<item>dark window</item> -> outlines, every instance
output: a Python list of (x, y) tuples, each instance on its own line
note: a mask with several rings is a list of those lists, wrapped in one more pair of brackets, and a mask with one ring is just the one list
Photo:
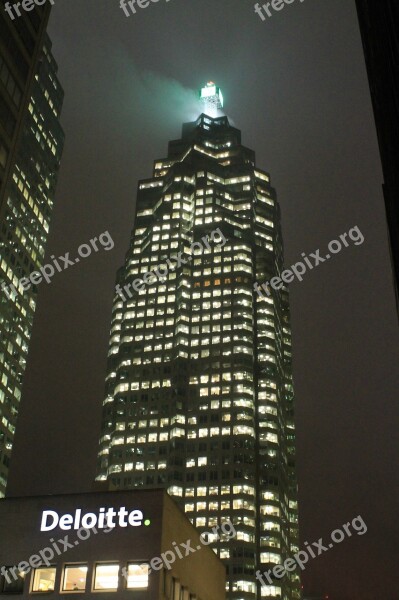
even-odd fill
[(16, 124), (16, 120), (12, 112), (7, 104), (4, 99), (0, 96), (0, 121), (8, 135), (12, 137)]
[(1, 578), (0, 587), (1, 593), (6, 594), (22, 594), (24, 590), (25, 573), (20, 572), (14, 567), (5, 567), (4, 574)]
[(12, 23), (6, 21), (6, 16), (0, 13), (0, 37), (12, 56), (14, 66), (18, 69), (21, 76), (24, 81), (27, 79), (29, 72), (29, 66), (27, 62), (19, 48), (18, 44), (10, 30)]

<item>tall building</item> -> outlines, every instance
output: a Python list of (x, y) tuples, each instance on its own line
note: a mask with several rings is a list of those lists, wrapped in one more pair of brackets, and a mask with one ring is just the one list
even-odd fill
[(394, 284), (396, 293), (397, 307), (399, 312), (399, 5), (397, 0), (356, 0), (358, 14), (371, 93), (378, 137), (384, 177), (384, 183), (383, 188), (387, 221), (389, 232)]
[[(295, 573), (262, 588), (254, 573), (274, 567), (297, 550), (297, 492), (295, 458), (294, 404), (291, 361), (291, 331), (287, 288), (262, 295), (255, 284), (272, 278), (283, 270), (283, 250), (279, 206), (268, 174), (255, 166), (255, 153), (241, 144), (241, 132), (230, 125), (226, 116), (213, 118), (203, 113), (196, 122), (183, 125), (183, 138), (169, 143), (168, 157), (155, 162), (153, 177), (139, 182), (134, 227), (124, 266), (119, 270), (114, 301), (98, 466), (97, 481), (107, 480), (112, 488), (154, 488), (162, 486), (179, 502), (194, 525), (207, 535), (215, 551), (227, 566), (227, 589), (231, 599), (253, 600), (262, 596), (291, 600), (299, 597), (299, 576)], [(238, 532), (236, 540), (217, 539), (211, 529), (230, 518)]]
[(33, 10), (23, 11), (20, 17), (12, 19), (5, 10), (6, 0), (0, 0), (0, 7), (0, 212), (4, 205), (7, 185), (12, 178), (18, 145), (23, 134), (23, 129), (40, 56), (42, 51), (44, 38), (51, 7), (49, 2), (42, 6), (35, 5)]
[(51, 43), (45, 32), (48, 15), (48, 8), (36, 7), (32, 12), (22, 11), (24, 15), (12, 21), (2, 9), (0, 13), (0, 265), (0, 497), (4, 497), (12, 450), (37, 296), (37, 285), (28, 285), (27, 278), (42, 267), (53, 206), (56, 182), (63, 147), (64, 135), (59, 121), (63, 97), (63, 92), (57, 78), (57, 66), (51, 53)]

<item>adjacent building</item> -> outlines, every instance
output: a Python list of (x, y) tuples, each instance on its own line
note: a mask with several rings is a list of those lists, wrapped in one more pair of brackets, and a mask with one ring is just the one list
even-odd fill
[(45, 32), (49, 11), (49, 6), (36, 7), (31, 11), (22, 11), (22, 16), (12, 20), (1, 8), (0, 13), (0, 497), (4, 497), (12, 450), (37, 296), (37, 285), (27, 285), (25, 278), (42, 267), (53, 207), (56, 183), (64, 141), (64, 136), (59, 120), (64, 93), (57, 78), (57, 67), (51, 52), (51, 43)]
[[(207, 538), (200, 536), (183, 513), (162, 489), (150, 491), (111, 492), (5, 499), (0, 504), (0, 597), (18, 596), (26, 599), (50, 594), (53, 599), (78, 594), (79, 598), (106, 598), (144, 600), (225, 600), (225, 567), (208, 546)], [(223, 538), (231, 535), (231, 526), (227, 523), (220, 534)]]
[(397, 306), (399, 312), (399, 5), (397, 0), (356, 0), (358, 14), (373, 105), (378, 137), (384, 177), (383, 189), (391, 250), (393, 277), (396, 294)]
[[(168, 157), (155, 161), (152, 178), (139, 181), (134, 228), (124, 266), (119, 270), (113, 310), (97, 478), (121, 490), (164, 487), (173, 496), (199, 531), (209, 531), (229, 517), (237, 532), (235, 539), (227, 541), (210, 534), (213, 549), (227, 567), (227, 589), (230, 599), (247, 600), (263, 597), (288, 600), (299, 598), (299, 576), (295, 572), (262, 588), (254, 573), (272, 568), (297, 551), (297, 489), (295, 459), (294, 393), (292, 380), (291, 333), (288, 291), (284, 283), (262, 292), (260, 285), (283, 272), (283, 249), (280, 210), (269, 174), (255, 165), (255, 153), (241, 144), (241, 134), (225, 116), (211, 117), (204, 113), (193, 123), (184, 124), (182, 138), (169, 143)], [(213, 110), (221, 108), (222, 94), (216, 86)], [(201, 96), (210, 96), (209, 84)]]

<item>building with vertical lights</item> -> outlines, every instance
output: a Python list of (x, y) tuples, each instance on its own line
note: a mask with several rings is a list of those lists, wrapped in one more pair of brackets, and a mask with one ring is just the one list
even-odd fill
[(15, 163), (15, 156), (23, 131), (23, 126), (27, 113), (38, 64), (42, 50), (44, 38), (51, 7), (47, 2), (44, 6), (35, 6), (31, 11), (23, 11), (20, 18), (12, 20), (4, 10), (0, 10), (0, 156), (0, 212), (5, 200), (6, 189), (11, 179)]
[(0, 497), (4, 497), (12, 450), (37, 296), (37, 285), (27, 286), (25, 278), (42, 267), (53, 206), (57, 176), (63, 147), (64, 137), (59, 120), (64, 93), (57, 78), (57, 66), (51, 53), (51, 43), (45, 32), (49, 8), (35, 7), (33, 11), (27, 12), (13, 22), (4, 12), (0, 11), (1, 40), (0, 45)]
[[(283, 248), (279, 207), (269, 174), (255, 166), (255, 153), (241, 144), (241, 133), (223, 116), (212, 117), (203, 112), (195, 122), (184, 125), (182, 139), (170, 142), (167, 158), (155, 161), (152, 178), (139, 181), (134, 228), (124, 266), (119, 270), (113, 308), (97, 476), (97, 481), (108, 481), (112, 488), (128, 489), (165, 487), (201, 533), (229, 518), (238, 532), (235, 540), (227, 541), (208, 534), (215, 553), (226, 563), (228, 598), (236, 600), (250, 600), (263, 597), (288, 600), (299, 598), (299, 577), (296, 571), (261, 588), (255, 571), (267, 571), (297, 551), (298, 530), (295, 455), (294, 400), (291, 359), (291, 332), (288, 291), (284, 285), (264, 295), (256, 291), (257, 285), (283, 272)], [(223, 99), (216, 86), (211, 99), (209, 112), (220, 109)]]

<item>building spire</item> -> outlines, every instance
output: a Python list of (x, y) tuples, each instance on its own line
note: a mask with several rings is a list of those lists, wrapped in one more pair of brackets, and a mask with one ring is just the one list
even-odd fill
[(203, 87), (201, 89), (199, 93), (201, 103), (204, 105), (204, 109), (207, 114), (212, 117), (217, 117), (218, 111), (222, 109), (224, 105), (223, 95), (220, 88), (216, 86), (215, 82), (210, 81)]

